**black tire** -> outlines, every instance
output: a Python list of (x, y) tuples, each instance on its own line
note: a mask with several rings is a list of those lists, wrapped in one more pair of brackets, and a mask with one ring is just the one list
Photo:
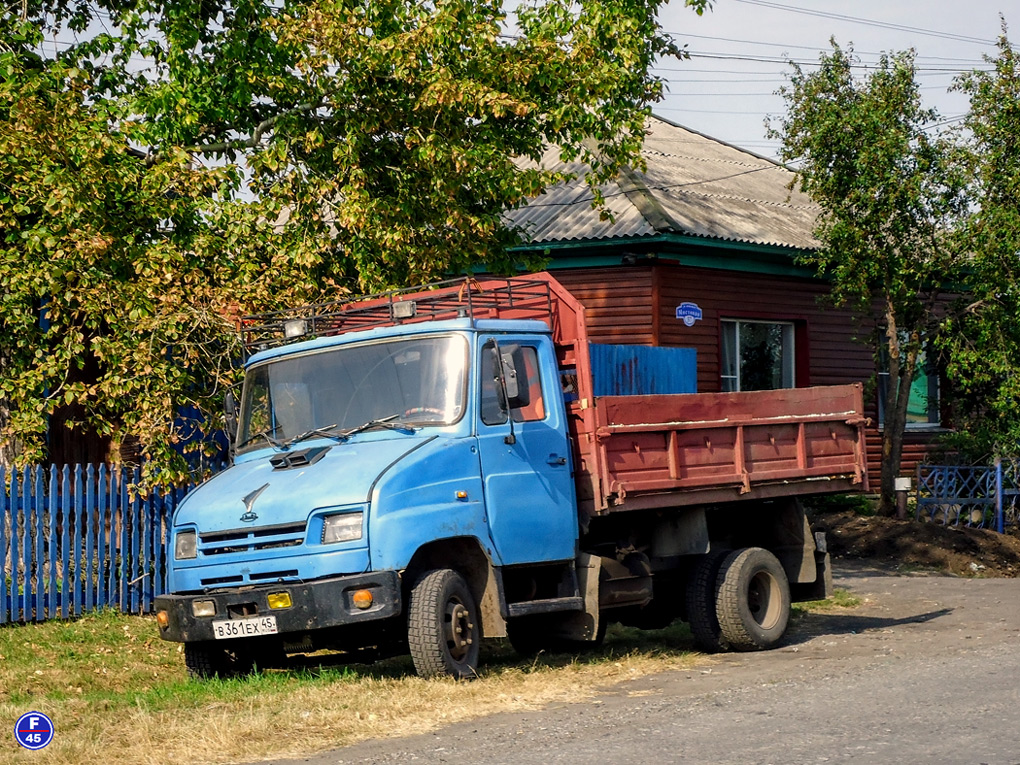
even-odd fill
[(766, 649), (775, 646), (782, 638), (789, 622), (791, 601), (789, 583), (782, 565), (772, 553), (761, 548), (747, 548), (732, 552), (725, 558), (719, 571), (716, 603), (717, 613), (723, 639), (735, 650), (746, 651)]
[(253, 661), (250, 655), (237, 648), (228, 648), (223, 644), (213, 641), (184, 643), (185, 665), (190, 678), (205, 680), (217, 677), (224, 679), (250, 673), (253, 667)]
[(480, 643), (480, 629), (477, 607), (465, 580), (459, 573), (449, 569), (440, 569), (427, 572), (420, 576), (411, 590), (408, 608), (408, 646), (418, 675), (427, 678), (450, 676), (460, 680), (476, 677)]
[(719, 572), (723, 562), (730, 553), (726, 550), (712, 551), (701, 557), (692, 570), (686, 589), (686, 604), (688, 621), (697, 649), (707, 652), (718, 652), (727, 650), (728, 645), (723, 638), (717, 612), (717, 588)]

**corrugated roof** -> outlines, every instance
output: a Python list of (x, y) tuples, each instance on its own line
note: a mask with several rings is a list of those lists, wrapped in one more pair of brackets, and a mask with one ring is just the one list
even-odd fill
[[(794, 173), (777, 163), (653, 116), (649, 121), (643, 150), (647, 171), (629, 169), (603, 188), (607, 206), (615, 220), (600, 220), (599, 211), (591, 208), (592, 196), (582, 179), (553, 187), (527, 205), (508, 214), (509, 220), (521, 228), (532, 244), (649, 236), (658, 233), (676, 233), (749, 243), (798, 248), (817, 248), (818, 243), (811, 233), (820, 208), (799, 190), (789, 189)], [(561, 163), (555, 147), (545, 154), (543, 166), (567, 169), (580, 176), (585, 165)]]

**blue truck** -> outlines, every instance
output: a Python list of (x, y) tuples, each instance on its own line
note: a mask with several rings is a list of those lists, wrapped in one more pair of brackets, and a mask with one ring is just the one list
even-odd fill
[[(650, 392), (635, 369), (648, 349), (620, 347), (608, 356), (626, 375), (593, 368), (586, 310), (552, 275), (542, 273), (507, 279), (463, 280), (350, 301), (303, 307), (246, 320), (242, 331), (251, 350), (239, 403), (227, 398), (233, 464), (190, 493), (173, 515), (167, 592), (154, 602), (160, 637), (183, 643), (186, 667), (193, 677), (225, 676), (286, 661), (287, 656), (327, 649), (348, 652), (357, 660), (408, 652), (421, 676), (474, 676), (483, 638), (508, 638), (521, 653), (597, 645), (610, 621), (658, 629), (681, 617), (689, 622), (697, 646), (709, 650), (769, 648), (783, 638), (792, 600), (825, 597), (832, 589), (824, 536), (812, 533), (799, 498), (867, 488), (860, 385), (738, 393)], [(660, 370), (686, 363), (679, 349), (657, 349)], [(607, 395), (598, 375), (631, 381)]]

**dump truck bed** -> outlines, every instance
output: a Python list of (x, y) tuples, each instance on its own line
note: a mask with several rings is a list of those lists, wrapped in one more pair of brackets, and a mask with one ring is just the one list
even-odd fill
[(857, 384), (753, 392), (639, 396), (607, 396), (595, 398), (589, 414), (579, 402), (571, 406), (578, 492), (582, 509), (594, 514), (625, 510), (866, 489), (862, 387)]

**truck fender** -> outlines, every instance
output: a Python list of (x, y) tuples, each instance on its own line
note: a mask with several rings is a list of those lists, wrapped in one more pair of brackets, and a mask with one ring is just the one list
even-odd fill
[(478, 540), (473, 537), (459, 537), (433, 541), (420, 547), (414, 554), (403, 575), (406, 602), (407, 591), (424, 572), (436, 569), (454, 569), (464, 577), (479, 609), (483, 638), (506, 637), (506, 604), (500, 568), (494, 565)]

